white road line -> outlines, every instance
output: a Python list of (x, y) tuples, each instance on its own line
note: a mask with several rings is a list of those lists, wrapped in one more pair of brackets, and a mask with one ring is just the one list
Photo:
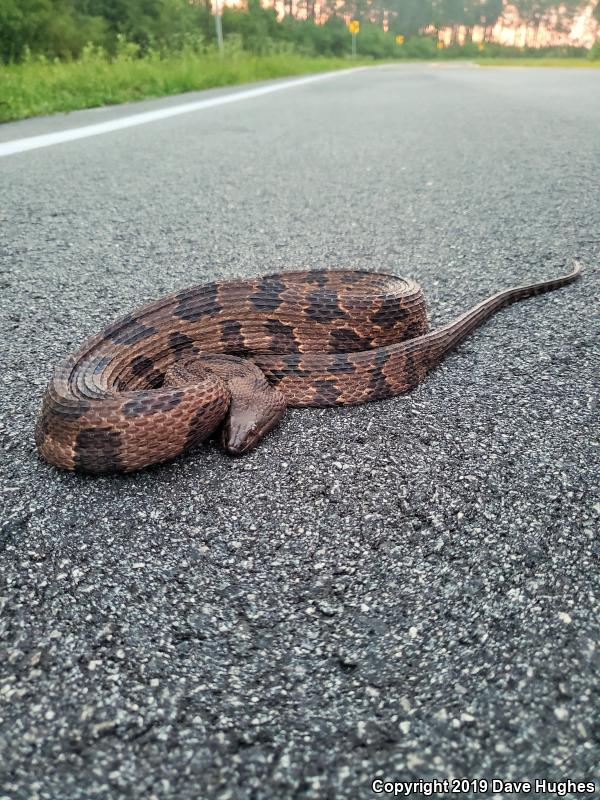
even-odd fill
[(14, 154), (120, 130), (157, 121), (179, 115), (258, 97), (264, 95), (344, 75), (364, 69), (364, 67), (318, 74), (296, 79), (283, 81), (265, 86), (215, 97), (136, 114), (101, 123), (0, 143), (0, 157)]

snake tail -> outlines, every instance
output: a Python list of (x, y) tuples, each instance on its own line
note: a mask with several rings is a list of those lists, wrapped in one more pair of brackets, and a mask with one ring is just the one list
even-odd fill
[(549, 292), (566, 285), (577, 279), (581, 273), (581, 265), (576, 262), (571, 273), (555, 279), (508, 289), (500, 292), (482, 301), (450, 323), (411, 342), (407, 347), (414, 345), (423, 349), (423, 357), (431, 368), (441, 361), (445, 355), (455, 348), (476, 329), (501, 309), (517, 301)]

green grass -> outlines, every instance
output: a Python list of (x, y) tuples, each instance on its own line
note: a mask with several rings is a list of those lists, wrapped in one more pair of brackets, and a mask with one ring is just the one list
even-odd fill
[(259, 80), (352, 67), (362, 62), (332, 58), (309, 58), (291, 54), (256, 56), (241, 53), (221, 58), (217, 55), (200, 55), (190, 52), (161, 59), (157, 57), (141, 59), (118, 58), (111, 62), (99, 54), (74, 62), (55, 62), (33, 61), (17, 65), (0, 66), (0, 122), (63, 111), (93, 107)]
[(476, 63), (481, 66), (488, 66), (492, 67), (499, 66), (524, 67), (539, 67), (596, 68), (600, 68), (600, 60), (594, 60), (583, 58), (551, 58), (538, 58), (516, 57), (508, 59), (499, 58), (477, 59)]
[[(352, 67), (371, 61), (321, 57), (312, 58), (288, 53), (264, 56), (253, 56), (242, 51), (229, 54), (222, 58), (215, 54), (198, 54), (191, 51), (160, 58), (156, 56), (140, 59), (123, 56), (110, 61), (103, 53), (92, 50), (84, 58), (74, 62), (50, 62), (39, 59), (16, 65), (0, 66), (0, 122), (4, 122), (39, 115), (119, 103), (151, 97), (157, 97), (190, 91), (280, 77)], [(480, 66), (600, 67), (600, 61), (572, 58), (485, 58), (476, 60)]]

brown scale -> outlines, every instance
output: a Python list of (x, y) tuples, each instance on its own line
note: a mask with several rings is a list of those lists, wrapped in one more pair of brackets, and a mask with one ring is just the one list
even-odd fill
[(506, 290), (486, 299), (446, 326), (428, 333), (424, 295), (416, 283), (389, 275), (356, 270), (291, 272), (192, 287), (163, 297), (125, 316), (91, 338), (56, 369), (45, 395), (35, 432), (39, 454), (57, 467), (85, 472), (130, 471), (173, 458), (210, 436), (220, 425), (223, 447), (232, 454), (245, 453), (279, 422), (287, 406), (326, 406), (358, 404), (408, 392), (454, 347), (503, 305), (568, 284), (580, 274), (578, 265), (570, 274), (557, 279)]

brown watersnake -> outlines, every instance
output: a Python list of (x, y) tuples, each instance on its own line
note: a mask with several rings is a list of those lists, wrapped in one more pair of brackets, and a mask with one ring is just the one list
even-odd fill
[(56, 368), (45, 395), (35, 432), (39, 454), (56, 467), (92, 473), (131, 471), (173, 458), (209, 437), (221, 425), (223, 447), (232, 454), (247, 452), (282, 419), (286, 406), (319, 406), (354, 405), (405, 393), (416, 387), (447, 353), (500, 308), (512, 302), (560, 287), (576, 279), (581, 270), (577, 264), (571, 273), (555, 279), (504, 290), (480, 302), (452, 322), (428, 333), (424, 294), (416, 282), (387, 274), (357, 270), (315, 270), (278, 273), (256, 278), (215, 282), (175, 292), (129, 313), (83, 343), (76, 352)]

